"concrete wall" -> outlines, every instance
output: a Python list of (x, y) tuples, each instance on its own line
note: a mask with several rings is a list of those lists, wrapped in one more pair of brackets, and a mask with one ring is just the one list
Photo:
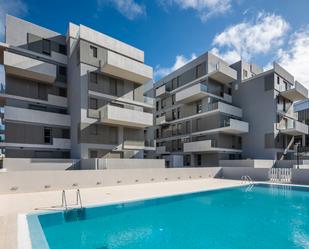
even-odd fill
[(81, 169), (85, 170), (90, 169), (97, 169), (101, 170), (106, 169), (150, 169), (161, 168), (165, 168), (165, 164), (164, 160), (154, 159), (129, 159), (113, 158), (109, 158), (107, 159), (83, 159), (81, 162)]
[(258, 168), (270, 168), (274, 166), (275, 162), (275, 160), (254, 160), (249, 159), (245, 160), (220, 160), (219, 162), (219, 166), (222, 167), (241, 167)]
[(267, 168), (259, 168), (241, 167), (223, 167), (221, 173), (221, 178), (228, 179), (240, 180), (242, 176), (247, 175), (245, 176), (250, 176), (252, 180), (257, 181), (268, 181), (268, 175), (269, 169)]
[[(67, 189), (93, 187), (111, 186), (120, 185), (144, 183), (156, 182), (173, 181), (206, 178), (212, 178), (219, 174), (221, 168), (184, 168), (164, 169), (142, 169), (116, 170), (96, 170), (68, 171), (33, 171), (29, 172), (25, 171), (21, 172), (0, 172), (0, 194), (16, 193), (40, 191), (46, 191)], [(58, 197), (61, 198), (60, 192)]]
[(26, 171), (45, 170), (49, 171), (54, 170), (65, 170), (73, 166), (77, 161), (78, 160), (70, 159), (47, 159), (25, 158), (4, 158), (3, 161), (3, 168), (4, 168), (9, 171)]
[[(276, 116), (277, 110), (274, 91), (272, 86), (272, 90), (265, 90), (265, 77), (259, 77), (243, 82), (238, 85), (234, 84), (232, 89), (233, 103), (234, 105), (242, 108), (243, 112), (243, 120), (250, 124), (250, 128), (249, 133), (242, 135), (243, 154), (243, 158), (260, 159), (268, 159), (272, 160), (276, 159), (276, 150), (274, 149), (265, 148), (265, 134), (274, 133), (274, 125), (276, 122)], [(273, 81), (271, 85), (274, 85)]]

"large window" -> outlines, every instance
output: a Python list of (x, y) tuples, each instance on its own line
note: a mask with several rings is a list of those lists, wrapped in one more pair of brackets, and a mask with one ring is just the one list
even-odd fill
[(45, 126), (44, 131), (44, 143), (47, 144), (51, 144), (52, 142), (52, 132), (51, 128), (46, 128)]
[(50, 55), (51, 53), (51, 44), (50, 40), (44, 39), (42, 41), (42, 53), (45, 54)]
[(89, 158), (97, 158), (98, 156), (98, 152), (95, 150), (90, 150), (89, 153)]
[(91, 55), (95, 58), (97, 58), (97, 47), (90, 45)]
[(58, 44), (58, 52), (62, 54), (66, 55), (66, 46), (61, 44)]

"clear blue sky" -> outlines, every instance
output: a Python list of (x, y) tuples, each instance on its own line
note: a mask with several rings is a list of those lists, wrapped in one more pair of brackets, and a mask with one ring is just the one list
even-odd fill
[[(6, 1), (0, 0), (1, 25), (3, 25), (3, 18), (5, 13), (16, 15), (29, 21), (65, 34), (69, 21), (79, 24), (83, 24), (144, 50), (146, 63), (154, 67), (157, 79), (188, 60), (197, 56), (208, 50), (212, 50), (232, 63), (240, 55), (245, 59), (266, 67), (274, 60), (278, 60), (299, 77), (302, 81), (306, 81), (309, 69), (309, 51), (305, 55), (299, 52), (305, 49), (309, 50), (309, 0), (198, 0), (110, 0), (66, 1), (62, 0), (46, 1), (22, 0), (9, 0), (10, 4)], [(296, 68), (296, 64), (303, 64), (308, 62), (307, 70)]]

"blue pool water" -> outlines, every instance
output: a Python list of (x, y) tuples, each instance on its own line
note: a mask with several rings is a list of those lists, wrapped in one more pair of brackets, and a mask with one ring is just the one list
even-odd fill
[[(270, 185), (256, 185), (248, 192), (246, 187), (241, 187), (163, 198), (114, 205), (89, 208), (77, 211), (71, 211), (67, 213), (59, 212), (40, 215), (32, 215), (28, 216), (32, 241), (34, 248), (43, 248), (41, 236), (45, 237), (50, 249), (186, 249), (270, 249), (309, 248), (309, 189), (300, 187), (286, 188)], [(43, 231), (40, 236), (39, 228)], [(37, 225), (34, 219), (38, 220)]]

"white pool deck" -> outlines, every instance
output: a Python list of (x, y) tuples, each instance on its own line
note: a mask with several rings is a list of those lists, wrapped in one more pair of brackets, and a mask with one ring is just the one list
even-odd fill
[[(95, 188), (84, 188), (80, 189), (83, 206), (105, 204), (130, 201), (135, 200), (165, 196), (186, 193), (203, 191), (229, 187), (238, 186), (242, 184), (240, 181), (209, 178), (207, 179), (187, 180), (168, 182), (149, 183), (145, 184), (126, 185)], [(52, 210), (51, 207), (61, 204), (61, 191), (49, 191), (47, 192), (40, 192), (0, 195), (0, 249), (19, 249), (23, 247), (18, 244), (18, 229), (17, 220), (19, 214), (26, 213)], [(68, 204), (75, 203), (76, 199), (76, 190), (69, 190), (67, 193)]]

